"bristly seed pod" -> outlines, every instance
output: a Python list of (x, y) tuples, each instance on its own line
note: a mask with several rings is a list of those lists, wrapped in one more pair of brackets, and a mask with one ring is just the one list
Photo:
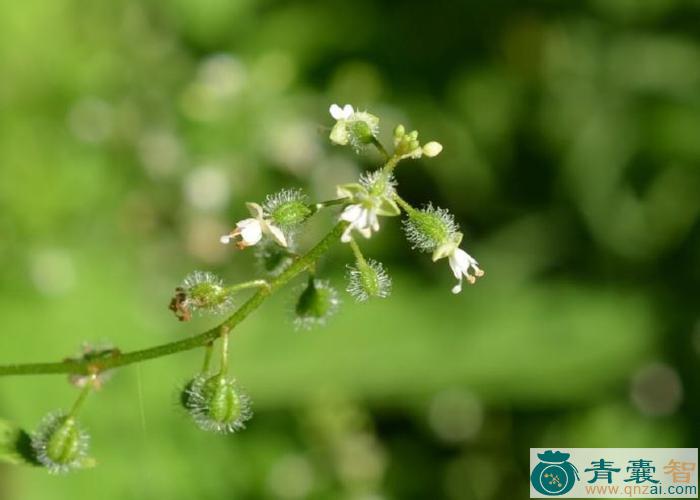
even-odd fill
[(295, 326), (300, 329), (307, 329), (325, 324), (328, 318), (336, 312), (340, 303), (337, 290), (330, 285), (328, 281), (317, 279), (310, 277), (307, 283), (304, 287), (299, 295), (294, 309), (295, 317)]
[(409, 242), (413, 248), (423, 252), (432, 252), (441, 245), (454, 239), (459, 228), (452, 215), (448, 210), (433, 206), (430, 204), (423, 209), (410, 211), (407, 218), (402, 221), (404, 231)]
[(359, 302), (364, 302), (372, 298), (385, 298), (389, 296), (391, 292), (392, 284), (391, 278), (386, 271), (383, 265), (377, 261), (370, 259), (365, 262), (357, 261), (354, 266), (348, 264), (346, 276), (348, 280), (348, 284), (346, 290)]
[(271, 241), (266, 241), (256, 246), (256, 250), (255, 255), (260, 267), (263, 272), (269, 276), (278, 276), (292, 264), (294, 260), (294, 255), (289, 248), (281, 246)]
[(176, 292), (170, 303), (169, 307), (180, 321), (189, 321), (194, 312), (209, 313), (221, 313), (232, 306), (232, 298), (223, 285), (223, 281), (212, 273), (199, 271), (195, 271), (186, 277), (181, 286), (176, 288)]
[(270, 218), (275, 225), (286, 231), (288, 231), (303, 223), (311, 213), (311, 209), (308, 205), (308, 199), (301, 189), (285, 189), (272, 195), (268, 195), (263, 205), (263, 209), (265, 216)]
[(252, 413), (250, 400), (234, 379), (223, 374), (218, 374), (208, 378), (203, 375), (198, 375), (186, 385), (181, 394), (181, 403), (184, 408), (202, 430), (224, 434), (238, 431), (245, 427), (245, 422), (252, 418)]
[(89, 436), (78, 424), (74, 417), (68, 416), (64, 411), (49, 413), (42, 421), (38, 429), (31, 438), (31, 445), (37, 459), (51, 474), (63, 473), (83, 467), (86, 462)]

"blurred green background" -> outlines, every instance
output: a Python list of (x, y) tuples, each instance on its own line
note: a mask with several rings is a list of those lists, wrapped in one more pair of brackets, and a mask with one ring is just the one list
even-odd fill
[[(388, 265), (396, 290), (388, 300), (356, 306), (345, 293), (343, 310), (324, 329), (296, 333), (290, 322), (291, 289), (283, 291), (240, 326), (232, 343), (233, 371), (252, 396), (256, 415), (245, 432), (225, 437), (199, 432), (175, 406), (177, 388), (200, 364), (201, 352), (190, 352), (122, 369), (86, 406), (82, 419), (91, 432), (98, 468), (58, 477), (36, 468), (0, 466), (0, 499), (102, 498), (235, 499), (495, 499), (527, 497), (529, 447), (697, 447), (699, 439), (700, 271), (700, 3), (693, 0), (490, 1), (342, 1), (202, 0), (86, 2), (24, 0), (0, 5), (0, 363), (58, 360), (77, 352), (82, 342), (110, 341), (124, 350), (147, 347), (198, 332), (216, 320), (179, 324), (166, 308), (173, 289), (191, 269), (214, 270), (232, 282), (258, 276), (253, 256), (219, 244), (218, 237), (246, 214), (243, 203), (287, 186), (305, 187), (314, 199), (332, 198), (335, 184), (351, 181), (379, 159), (328, 145), (329, 103), (350, 103), (381, 116), (385, 139), (398, 121), (445, 145), (440, 158), (404, 163), (397, 172), (403, 196), (418, 205), (430, 201), (453, 209), (466, 234), (464, 247), (479, 259), (488, 276), (456, 297), (447, 265), (410, 251), (393, 219), (366, 247), (368, 254)], [(77, 392), (59, 376), (0, 378), (0, 415), (31, 430), (48, 410), (68, 406)], [(350, 251), (339, 244), (321, 269), (341, 290)], [(311, 225), (309, 243), (326, 228), (322, 221)]]

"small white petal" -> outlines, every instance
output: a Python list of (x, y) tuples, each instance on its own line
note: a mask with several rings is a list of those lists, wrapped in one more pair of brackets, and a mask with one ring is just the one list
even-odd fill
[(343, 117), (344, 119), (348, 119), (354, 114), (354, 110), (352, 106), (353, 105), (347, 104), (343, 107), (342, 111)]
[(260, 222), (255, 219), (246, 219), (236, 224), (240, 231), (242, 242), (245, 246), (251, 246), (257, 244), (262, 237), (262, 228)]
[(343, 114), (343, 109), (339, 106), (336, 104), (332, 104), (329, 109), (329, 111), (332, 117), (337, 120), (343, 119), (344, 115)]
[(287, 247), (286, 239), (282, 231), (277, 227), (267, 223), (267, 228), (269, 232), (275, 241), (280, 245), (284, 247)]
[(457, 265), (461, 268), (463, 272), (466, 272), (472, 264), (474, 260), (469, 254), (460, 248), (456, 248), (453, 254), (453, 257), (457, 263)]
[(449, 265), (452, 271), (454, 276), (461, 281), (463, 272), (466, 272), (467, 267), (462, 267), (458, 259), (456, 257), (454, 252), (453, 254), (449, 255), (448, 260)]
[(351, 205), (348, 205), (343, 211), (340, 216), (341, 219), (352, 223), (356, 222), (362, 215), (363, 211), (362, 206), (355, 204)]
[(341, 236), (341, 242), (345, 243), (349, 243), (352, 239), (351, 235), (351, 231), (353, 227), (352, 225), (351, 225), (346, 228)]
[(263, 216), (263, 210), (261, 206), (259, 204), (251, 202), (247, 202), (246, 205), (250, 212), (253, 217), (260, 220)]
[(461, 292), (462, 288), (462, 280), (460, 279), (457, 285), (454, 286), (451, 290), (453, 294), (458, 294)]
[(220, 238), (220, 242), (223, 244), (229, 244), (232, 238), (230, 234), (226, 234), (228, 235), (222, 235)]
[(377, 214), (375, 210), (370, 210), (368, 213), (368, 223), (375, 232), (379, 230), (380, 226), (379, 225)]

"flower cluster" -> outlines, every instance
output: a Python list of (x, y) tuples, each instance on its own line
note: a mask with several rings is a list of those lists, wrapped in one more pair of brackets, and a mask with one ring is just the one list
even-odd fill
[[(324, 324), (340, 307), (340, 295), (329, 281), (318, 277), (318, 260), (338, 238), (352, 250), (355, 262), (346, 266), (347, 292), (358, 302), (389, 297), (392, 289), (392, 280), (383, 263), (364, 256), (356, 238), (369, 239), (379, 231), (381, 218), (404, 215), (403, 227), (407, 240), (415, 250), (432, 253), (432, 261), (446, 259), (457, 282), (451, 292), (460, 293), (463, 280), (473, 283), (485, 273), (474, 258), (459, 247), (463, 237), (453, 215), (448, 210), (430, 205), (416, 209), (400, 196), (394, 170), (402, 160), (436, 157), (443, 150), (442, 145), (435, 141), (420, 144), (418, 130), (407, 131), (402, 124), (393, 130), (393, 151), (389, 153), (379, 141), (379, 118), (348, 104), (341, 106), (334, 104), (329, 110), (335, 121), (330, 133), (330, 141), (337, 145), (349, 145), (358, 153), (369, 145), (375, 146), (385, 159), (382, 167), (360, 175), (356, 182), (336, 186), (337, 198), (312, 204), (301, 189), (286, 189), (266, 197), (262, 203), (246, 202), (250, 216), (236, 222), (234, 229), (219, 238), (222, 244), (234, 243), (241, 250), (254, 246), (263, 271), (270, 277), (270, 281), (259, 279), (229, 285), (211, 272), (195, 271), (189, 274), (175, 291), (168, 307), (180, 321), (189, 321), (195, 313), (218, 314), (232, 308), (234, 293), (253, 288), (259, 289), (234, 315), (190, 341), (173, 343), (157, 348), (123, 354), (111, 347), (85, 347), (78, 357), (65, 360), (74, 371), (68, 378), (81, 391), (70, 412), (53, 412), (46, 416), (30, 441), (37, 461), (54, 474), (92, 464), (87, 456), (88, 434), (78, 425), (77, 414), (90, 391), (100, 388), (110, 373), (104, 369), (144, 359), (142, 355), (162, 350), (169, 353), (201, 346), (204, 350), (204, 365), (180, 391), (180, 404), (200, 429), (218, 433), (232, 433), (244, 428), (252, 415), (250, 398), (228, 371), (228, 346), (230, 329), (259, 305), (268, 295), (302, 273), (307, 273), (307, 281), (297, 289), (293, 304), (294, 322), (298, 329), (307, 329)], [(321, 210), (338, 208), (335, 227), (308, 253), (301, 255), (296, 250), (296, 234), (308, 219)], [(215, 342), (222, 347), (218, 371), (209, 369)]]

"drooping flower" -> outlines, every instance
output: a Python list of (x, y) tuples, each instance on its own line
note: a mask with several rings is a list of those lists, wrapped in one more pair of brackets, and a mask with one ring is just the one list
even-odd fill
[(268, 235), (277, 243), (282, 246), (287, 247), (287, 242), (285, 236), (281, 229), (272, 224), (271, 220), (264, 217), (264, 213), (262, 207), (256, 203), (245, 203), (253, 217), (241, 220), (236, 224), (236, 228), (228, 234), (220, 236), (220, 243), (227, 244), (233, 240), (240, 249), (255, 245), (261, 240), (263, 235)]
[(456, 238), (441, 245), (433, 252), (432, 261), (436, 261), (447, 256), (449, 265), (454, 275), (458, 282), (452, 289), (452, 293), (457, 294), (461, 292), (463, 278), (467, 280), (470, 284), (474, 284), (477, 278), (481, 277), (486, 273), (480, 268), (476, 259), (459, 247), (463, 236), (462, 233), (456, 233)]
[(409, 210), (407, 218), (402, 221), (403, 228), (407, 239), (412, 248), (424, 252), (432, 252), (440, 245), (445, 242), (451, 241), (457, 234), (459, 227), (449, 210), (428, 204), (425, 208), (414, 210)]
[(341, 237), (341, 241), (347, 243), (352, 239), (351, 234), (353, 230), (358, 231), (364, 238), (370, 238), (373, 232), (380, 230), (378, 216), (396, 216), (401, 213), (393, 198), (396, 183), (392, 175), (387, 174), (381, 169), (361, 176), (358, 183), (347, 184), (338, 186), (337, 193), (339, 197), (348, 198), (350, 202), (344, 209), (339, 218), (349, 223)]
[(337, 121), (330, 132), (330, 140), (334, 143), (340, 145), (347, 145), (349, 142), (357, 151), (363, 146), (372, 143), (375, 139), (378, 133), (379, 118), (367, 112), (357, 111), (349, 104), (347, 104), (341, 108), (338, 104), (332, 104), (329, 109), (331, 116)]

